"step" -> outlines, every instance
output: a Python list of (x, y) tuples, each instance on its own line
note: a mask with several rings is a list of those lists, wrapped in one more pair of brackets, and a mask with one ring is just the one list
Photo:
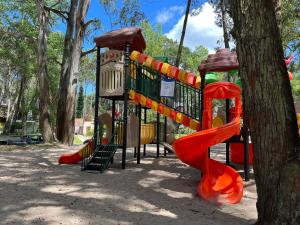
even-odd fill
[(113, 152), (114, 151), (105, 151), (101, 150), (94, 153), (95, 158), (96, 157), (110, 157)]
[(100, 164), (97, 164), (92, 163), (88, 164), (85, 168), (85, 170), (93, 170), (100, 171), (101, 173), (102, 169), (103, 171), (104, 165)]
[(110, 157), (93, 157), (90, 162), (90, 163), (99, 164), (103, 164), (103, 165), (107, 163), (109, 160), (110, 162)]

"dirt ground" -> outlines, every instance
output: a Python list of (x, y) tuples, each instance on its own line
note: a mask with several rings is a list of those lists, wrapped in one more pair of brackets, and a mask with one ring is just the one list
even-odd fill
[[(253, 180), (245, 183), (244, 196), (240, 204), (232, 205), (216, 205), (205, 202), (196, 195), (196, 189), (200, 176), (200, 172), (180, 162), (175, 155), (170, 154), (166, 157), (155, 158), (155, 147), (148, 147), (147, 156), (141, 160), (141, 164), (137, 165), (129, 149), (127, 169), (122, 171), (118, 153), (115, 162), (109, 170), (102, 174), (95, 172), (80, 172), (80, 165), (57, 165), (58, 157), (65, 152), (72, 152), (80, 147), (74, 147), (37, 145), (24, 147), (8, 146), (0, 146), (0, 224), (23, 225), (29, 224), (48, 225), (62, 224), (67, 225), (132, 225), (156, 225), (163, 224), (182, 225), (186, 224), (193, 225), (234, 225), (253, 224), (257, 217), (255, 204), (256, 200), (255, 184)], [(220, 159), (224, 157), (220, 147), (212, 150), (212, 156)]]

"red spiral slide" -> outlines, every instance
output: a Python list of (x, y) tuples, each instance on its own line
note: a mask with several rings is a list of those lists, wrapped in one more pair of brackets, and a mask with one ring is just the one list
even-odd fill
[[(240, 124), (241, 102), (240, 98), (241, 92), (240, 87), (232, 83), (226, 82), (217, 82), (207, 85), (204, 91), (204, 107), (202, 123), (203, 130), (181, 138), (175, 141), (173, 146), (178, 157), (180, 159), (187, 164), (202, 171), (202, 177), (198, 187), (198, 193), (204, 200), (220, 203), (230, 203), (232, 204), (239, 203), (243, 195), (243, 182), (241, 176), (232, 168), (220, 162), (208, 158), (208, 147), (209, 147), (222, 142), (234, 135), (239, 134), (240, 130)], [(228, 98), (235, 98), (235, 108), (234, 117), (232, 121), (220, 127), (212, 128), (212, 99), (225, 99)]]

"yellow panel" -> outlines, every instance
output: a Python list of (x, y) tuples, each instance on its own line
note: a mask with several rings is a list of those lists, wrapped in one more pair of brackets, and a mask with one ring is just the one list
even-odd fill
[(152, 110), (157, 111), (158, 105), (158, 103), (154, 101), (152, 101), (152, 104), (151, 109), (154, 109)]
[(212, 122), (212, 127), (215, 127), (213, 128), (218, 127), (219, 127), (223, 125), (224, 125), (224, 123), (222, 119), (218, 116), (214, 118)]
[(132, 51), (130, 55), (130, 59), (134, 61), (135, 59), (136, 61), (141, 53), (137, 51)]
[(177, 113), (176, 116), (176, 121), (177, 123), (181, 123), (183, 119), (183, 117), (182, 113)]
[(201, 82), (201, 78), (202, 77), (198, 76), (196, 78), (196, 88), (198, 88), (199, 90)]
[(141, 94), (140, 100), (140, 104), (143, 106), (147, 105), (146, 104), (146, 97), (142, 95)]
[(183, 70), (180, 70), (179, 73), (179, 80), (185, 82), (187, 74), (187, 72)]
[(170, 112), (171, 112), (170, 108), (165, 106), (164, 109), (164, 113), (163, 114), (168, 117), (170, 116)]
[(135, 91), (131, 90), (129, 92), (129, 97), (130, 99), (134, 99), (135, 97)]
[(167, 74), (170, 67), (171, 66), (167, 63), (163, 63), (161, 70), (162, 75), (163, 74)]
[(151, 68), (153, 60), (155, 60), (151, 57), (148, 57), (145, 62), (144, 65), (150, 68)]
[(141, 144), (147, 144), (151, 143), (154, 139), (155, 135), (155, 128), (154, 124), (141, 124)]
[(190, 128), (194, 130), (198, 130), (197, 129), (199, 122), (198, 121), (194, 119), (190, 119)]

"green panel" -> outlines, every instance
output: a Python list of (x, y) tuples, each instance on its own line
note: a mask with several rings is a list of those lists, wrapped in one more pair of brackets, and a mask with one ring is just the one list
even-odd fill
[(238, 78), (236, 82), (237, 86), (238, 84), (242, 89), (242, 83), (241, 78)]
[(208, 84), (219, 81), (215, 73), (211, 72), (207, 73), (205, 76), (205, 80), (206, 84)]

